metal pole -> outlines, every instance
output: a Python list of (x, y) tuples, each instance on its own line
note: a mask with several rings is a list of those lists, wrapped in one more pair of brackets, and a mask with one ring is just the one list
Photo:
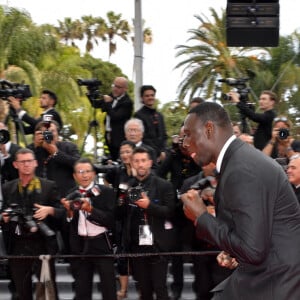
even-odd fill
[(135, 9), (134, 32), (135, 32), (134, 39), (134, 74), (135, 78), (134, 99), (134, 110), (137, 111), (141, 106), (140, 99), (139, 90), (143, 83), (143, 40), (142, 17), (142, 0), (135, 0)]

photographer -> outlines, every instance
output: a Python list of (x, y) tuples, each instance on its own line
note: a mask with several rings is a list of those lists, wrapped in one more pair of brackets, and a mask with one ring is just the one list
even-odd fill
[(114, 267), (114, 258), (110, 257), (95, 258), (91, 257), (85, 259), (84, 255), (104, 255), (113, 253), (109, 234), (114, 228), (114, 220), (115, 194), (112, 188), (95, 183), (96, 175), (93, 165), (89, 159), (81, 158), (74, 164), (74, 177), (78, 185), (72, 189), (66, 197), (61, 200), (67, 212), (70, 229), (69, 235), (71, 254), (83, 256), (82, 258), (71, 259), (71, 268), (75, 281), (75, 299), (81, 300), (92, 300), (92, 294), (93, 278), (95, 269), (99, 273), (101, 282), (102, 299), (107, 300), (116, 300), (116, 285)]
[(79, 151), (75, 143), (59, 140), (59, 130), (60, 128), (56, 121), (52, 120), (50, 121), (40, 121), (35, 128), (33, 143), (28, 146), (28, 148), (34, 151), (38, 164), (36, 172), (38, 176), (52, 180), (56, 182), (60, 195), (64, 195), (74, 186), (75, 182), (73, 176), (73, 165), (80, 157)]
[[(128, 253), (128, 250), (126, 246), (124, 231), (127, 210), (127, 206), (125, 205), (127, 189), (130, 185), (130, 183), (133, 179), (136, 171), (132, 168), (131, 161), (133, 151), (136, 146), (133, 142), (129, 141), (123, 141), (120, 146), (120, 154), (121, 164), (117, 167), (109, 169), (104, 178), (107, 183), (113, 187), (117, 194), (116, 219), (116, 223), (115, 238), (117, 249), (117, 253)], [(127, 297), (127, 292), (129, 276), (130, 273), (129, 260), (128, 258), (117, 258), (117, 268), (119, 275), (120, 290), (117, 291), (118, 300), (122, 300), (122, 299)]]
[(276, 95), (271, 91), (263, 91), (260, 96), (259, 101), (259, 107), (262, 113), (257, 113), (253, 111), (245, 101), (240, 101), (239, 93), (232, 91), (227, 94), (231, 98), (231, 102), (236, 103), (236, 104), (242, 115), (259, 124), (258, 125), (254, 133), (254, 146), (258, 149), (262, 150), (266, 144), (267, 144), (271, 137), (272, 131), (272, 122), (276, 115), (274, 109), (277, 99)]
[[(129, 190), (128, 195), (129, 201), (128, 206), (127, 223), (125, 229), (128, 246), (131, 252), (136, 253), (156, 253), (170, 251), (174, 250), (175, 242), (175, 234), (174, 227), (170, 220), (173, 216), (175, 207), (175, 194), (171, 183), (151, 173), (152, 161), (149, 152), (144, 148), (138, 147), (134, 149), (132, 156), (132, 166), (136, 171), (134, 188)], [(132, 264), (134, 277), (137, 281), (140, 292), (141, 299), (146, 300), (153, 300), (153, 294), (160, 300), (168, 300), (167, 278), (168, 262), (167, 256), (154, 256), (132, 257)]]
[[(55, 232), (52, 230), (57, 219), (62, 218), (63, 214), (63, 210), (60, 206), (55, 183), (35, 176), (35, 171), (37, 164), (34, 154), (31, 150), (24, 148), (17, 151), (13, 165), (18, 170), (19, 178), (3, 184), (3, 197), (2, 218), (1, 223), (7, 251), (8, 255), (21, 256), (38, 256), (41, 254), (57, 254), (57, 246)], [(32, 279), (32, 273), (39, 277), (42, 262), (38, 259), (9, 259), (10, 272), (19, 298), (19, 300), (33, 300)], [(53, 282), (55, 282), (55, 275), (54, 262), (50, 261), (51, 274)]]
[(109, 149), (112, 160), (116, 161), (119, 156), (119, 149), (121, 142), (125, 139), (124, 130), (124, 125), (127, 120), (131, 117), (133, 110), (133, 103), (127, 92), (128, 88), (128, 80), (123, 77), (116, 77), (112, 85), (112, 92), (108, 95), (103, 95), (103, 100), (93, 102), (94, 107), (101, 108), (102, 111), (107, 113), (105, 122), (105, 133), (106, 143)]
[(40, 107), (44, 110), (40, 117), (36, 119), (28, 115), (26, 111), (22, 109), (22, 100), (18, 98), (13, 97), (9, 97), (9, 102), (11, 107), (13, 108), (19, 119), (30, 125), (28, 126), (24, 126), (24, 134), (32, 134), (34, 131), (34, 129), (38, 122), (42, 121), (44, 114), (52, 115), (52, 119), (58, 123), (60, 128), (62, 128), (63, 124), (62, 120), (60, 115), (55, 108), (58, 99), (55, 93), (49, 90), (43, 90), (40, 97)]
[(285, 159), (285, 167), (288, 163), (288, 158), (293, 155), (297, 151), (294, 147), (294, 143), (295, 139), (289, 134), (292, 128), (292, 124), (290, 120), (285, 116), (279, 116), (274, 119), (274, 121), (272, 133), (272, 137), (262, 151), (267, 155), (275, 159)]

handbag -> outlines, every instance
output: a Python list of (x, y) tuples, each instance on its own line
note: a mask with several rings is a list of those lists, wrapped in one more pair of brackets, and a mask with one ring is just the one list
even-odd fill
[(36, 287), (36, 300), (56, 300), (56, 290), (54, 284), (54, 283), (51, 278), (49, 265), (50, 255), (40, 255), (39, 259), (42, 260), (42, 263), (39, 282), (37, 282)]

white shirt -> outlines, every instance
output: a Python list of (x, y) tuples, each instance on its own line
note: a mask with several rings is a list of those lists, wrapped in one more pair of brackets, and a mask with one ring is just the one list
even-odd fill
[(235, 134), (234, 136), (233, 134), (226, 142), (222, 148), (220, 152), (217, 160), (216, 167), (217, 172), (220, 172), (221, 167), (224, 156), (226, 151), (230, 145), (236, 138)]
[[(78, 229), (78, 235), (81, 236), (96, 236), (108, 230), (106, 229), (108, 228), (101, 226), (97, 225), (90, 222), (87, 218), (90, 214), (84, 211), (80, 210), (79, 209)], [(91, 190), (94, 185), (94, 183), (91, 183), (88, 187), (84, 188), (80, 186), (79, 185), (79, 189)], [(85, 199), (89, 199), (88, 200), (90, 203), (90, 198), (86, 197)]]

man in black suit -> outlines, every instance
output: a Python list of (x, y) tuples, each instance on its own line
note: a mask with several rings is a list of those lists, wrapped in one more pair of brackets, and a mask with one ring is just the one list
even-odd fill
[(130, 98), (127, 92), (128, 88), (128, 80), (123, 77), (116, 77), (112, 86), (112, 91), (110, 95), (104, 95), (102, 100), (93, 102), (93, 106), (96, 108), (101, 108), (103, 112), (107, 112), (105, 128), (106, 126), (105, 133), (106, 143), (109, 149), (112, 160), (116, 161), (119, 157), (119, 149), (121, 142), (125, 139), (124, 130), (124, 125), (127, 120), (131, 117), (133, 110), (133, 102)]
[[(149, 152), (144, 148), (138, 147), (133, 150), (132, 159), (132, 166), (136, 171), (135, 181), (130, 184), (133, 186), (138, 186), (142, 188), (143, 192), (128, 192), (134, 197), (129, 197), (127, 217), (126, 237), (130, 251), (134, 253), (156, 253), (173, 250), (175, 245), (174, 226), (171, 221), (174, 212), (175, 204), (175, 195), (173, 189), (172, 184), (166, 180), (156, 176), (151, 171), (151, 167), (152, 163)], [(140, 291), (141, 299), (146, 300), (153, 300), (153, 293), (157, 294), (155, 299), (164, 300), (169, 300), (166, 282), (167, 276), (168, 259), (164, 256), (155, 255), (157, 256), (134, 257), (132, 261), (133, 275), (138, 284)]]
[(187, 217), (194, 222), (197, 236), (207, 242), (215, 245), (220, 249), (226, 252), (237, 261), (238, 265), (236, 269), (219, 287), (214, 299), (252, 299), (300, 299), (300, 258), (299, 254), (300, 244), (300, 207), (294, 192), (281, 166), (258, 150), (234, 136), (230, 119), (224, 108), (216, 103), (206, 102), (197, 106), (190, 111), (184, 122), (184, 145), (197, 163), (203, 165), (214, 162), (219, 173), (217, 188), (215, 194), (216, 218), (207, 213), (207, 208), (196, 190), (191, 190), (181, 196), (184, 206), (184, 211)]
[(28, 148), (34, 151), (38, 164), (36, 171), (38, 176), (52, 180), (56, 182), (60, 196), (64, 195), (75, 185), (75, 181), (73, 177), (73, 165), (80, 157), (79, 151), (75, 143), (59, 140), (59, 125), (54, 121), (46, 122), (42, 121), (37, 124), (35, 129), (33, 143), (27, 146)]
[(166, 149), (167, 137), (166, 128), (163, 115), (159, 112), (157, 110), (155, 106), (156, 101), (155, 97), (156, 93), (156, 89), (151, 85), (143, 85), (140, 89), (140, 94), (142, 101), (143, 105), (134, 115), (135, 118), (141, 119), (144, 125), (145, 130), (143, 140), (146, 144), (152, 147), (157, 153), (158, 161), (162, 161), (165, 159), (166, 153), (165, 154)]
[[(80, 157), (79, 151), (75, 143), (59, 140), (59, 126), (55, 120), (46, 122), (42, 121), (37, 124), (34, 134), (33, 143), (27, 146), (30, 149), (34, 152), (38, 163), (36, 170), (36, 174), (40, 177), (55, 181), (58, 191), (60, 197), (64, 196), (75, 185), (75, 181), (73, 177), (73, 165)], [(57, 224), (61, 234), (62, 239), (60, 245), (60, 251), (63, 253), (68, 253), (69, 249), (67, 227), (64, 226), (64, 222), (61, 224)]]
[[(93, 165), (90, 160), (83, 158), (74, 163), (74, 177), (79, 185), (71, 190), (67, 197), (62, 199), (61, 201), (66, 209), (70, 228), (70, 234), (69, 236), (71, 253), (75, 255), (99, 255), (112, 254), (112, 246), (110, 240), (109, 231), (112, 231), (114, 227), (114, 210), (116, 197), (112, 188), (94, 183), (96, 175)], [(94, 270), (98, 271), (100, 276), (102, 296), (104, 300), (116, 300), (116, 283), (114, 269), (114, 258), (95, 258), (86, 259), (82, 258), (71, 259), (71, 267), (75, 282), (75, 300), (83, 300), (92, 300), (92, 291)]]
[[(1, 222), (7, 253), (14, 256), (38, 256), (42, 254), (57, 254), (57, 246), (55, 232), (52, 230), (57, 219), (62, 218), (64, 212), (60, 204), (55, 183), (35, 176), (35, 170), (37, 163), (33, 152), (25, 147), (17, 151), (13, 164), (19, 173), (19, 178), (8, 182), (3, 185), (3, 197), (2, 218)], [(17, 292), (20, 300), (33, 300), (32, 279), (32, 273), (39, 277), (42, 262), (38, 259), (34, 260), (18, 259), (9, 259), (10, 272)], [(55, 273), (53, 260), (50, 263), (52, 280), (55, 282)], [(45, 231), (41, 227), (42, 225), (46, 226)], [(13, 210), (9, 212), (8, 208)]]
[(59, 126), (59, 129), (62, 129), (63, 123), (60, 115), (55, 108), (58, 99), (55, 93), (49, 90), (43, 90), (40, 97), (40, 106), (43, 110), (43, 112), (39, 118), (34, 118), (28, 115), (26, 111), (22, 109), (21, 105), (22, 101), (19, 99), (13, 97), (9, 97), (9, 102), (11, 106), (15, 111), (19, 119), (30, 125), (23, 127), (25, 134), (30, 134), (34, 133), (35, 126), (41, 121), (43, 120), (44, 115), (51, 115), (53, 120), (57, 122)]

